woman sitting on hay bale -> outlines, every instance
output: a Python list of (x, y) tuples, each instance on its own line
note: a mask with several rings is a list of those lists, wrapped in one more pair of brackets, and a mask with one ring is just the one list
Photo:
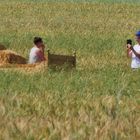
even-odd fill
[(29, 57), (29, 63), (32, 64), (38, 63), (46, 60), (44, 54), (45, 45), (44, 44), (42, 38), (38, 37), (35, 37), (33, 43), (34, 41), (34, 45), (36, 45), (31, 49)]
[[(8, 51), (4, 45), (0, 44), (0, 66), (5, 66), (13, 64), (18, 64), (20, 66), (19, 64), (23, 64), (27, 64), (27, 62), (26, 58), (23, 57), (15, 52), (9, 50)], [(29, 62), (31, 65), (25, 65), (26, 66), (32, 66), (32, 64), (39, 63), (46, 60), (44, 54), (44, 50), (45, 46), (42, 40), (43, 39), (39, 37), (35, 37), (34, 40), (34, 42), (35, 46), (31, 49), (30, 53)], [(25, 66), (23, 65), (21, 65), (23, 66)]]

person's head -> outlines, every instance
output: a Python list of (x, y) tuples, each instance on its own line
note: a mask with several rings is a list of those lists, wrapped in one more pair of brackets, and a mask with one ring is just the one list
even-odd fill
[(39, 48), (41, 48), (43, 44), (43, 41), (41, 37), (34, 37), (34, 41), (33, 41), (35, 45)]
[(139, 30), (136, 34), (136, 40), (140, 45), (140, 32)]

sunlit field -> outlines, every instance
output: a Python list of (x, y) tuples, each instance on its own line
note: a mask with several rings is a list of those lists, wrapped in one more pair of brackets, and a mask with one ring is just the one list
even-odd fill
[(140, 29), (140, 19), (139, 21), (140, 6), (139, 1), (125, 0), (123, 2), (120, 0), (114, 0), (78, 1), (65, 1), (61, 2), (56, 1), (34, 0), (0, 0), (0, 42), (6, 45), (8, 49), (15, 51), (27, 58), (31, 47), (34, 36), (42, 36), (46, 45), (46, 55), (47, 49), (58, 54), (72, 54), (76, 49), (77, 53), (77, 65), (76, 70), (66, 71), (54, 71), (50, 69), (41, 69), (37, 71), (30, 72), (5, 69), (0, 69), (0, 140), (140, 140), (140, 70), (132, 71), (130, 68), (130, 60), (126, 58), (126, 49), (125, 44), (127, 39), (132, 38), (135, 42), (135, 32)]

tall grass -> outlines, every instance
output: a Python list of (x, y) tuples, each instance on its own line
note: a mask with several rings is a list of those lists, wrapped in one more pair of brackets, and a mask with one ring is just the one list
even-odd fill
[(139, 70), (133, 72), (130, 68), (130, 61), (126, 58), (125, 51), (125, 40), (129, 38), (134, 38), (134, 32), (140, 29), (139, 20), (139, 4), (129, 2), (121, 4), (117, 3), (101, 3), (97, 1), (93, 3), (76, 3), (36, 1), (10, 1), (6, 0), (0, 3), (0, 41), (7, 45), (8, 49), (11, 49), (27, 57), (32, 44), (33, 36), (42, 36), (49, 49), (53, 52), (61, 54), (72, 54), (73, 50), (77, 50), (77, 70), (68, 71), (61, 71), (43, 70), (39, 72), (28, 73), (15, 70), (0, 70), (0, 139), (9, 140), (26, 140), (42, 140), (46, 139), (55, 140), (90, 140), (107, 139), (118, 140), (139, 139), (140, 135), (139, 107), (140, 103), (139, 93), (140, 91), (139, 84), (140, 74)]

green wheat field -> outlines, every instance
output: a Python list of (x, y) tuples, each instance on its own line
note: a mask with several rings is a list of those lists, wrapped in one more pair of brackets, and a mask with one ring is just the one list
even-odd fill
[(46, 54), (48, 49), (58, 54), (72, 54), (75, 49), (77, 52), (77, 66), (76, 70), (66, 71), (55, 71), (47, 69), (36, 72), (25, 72), (0, 69), (0, 140), (140, 140), (140, 70), (132, 71), (130, 68), (130, 59), (126, 58), (126, 49), (125, 44), (127, 39), (131, 38), (135, 41), (135, 32), (140, 29), (140, 22), (139, 18), (140, 10), (140, 0), (95, 0), (70, 0), (66, 1), (54, 0), (0, 0), (0, 42), (6, 45), (8, 49), (15, 51), (27, 58), (30, 50), (33, 45), (32, 41), (35, 36), (41, 36), (47, 45)]

